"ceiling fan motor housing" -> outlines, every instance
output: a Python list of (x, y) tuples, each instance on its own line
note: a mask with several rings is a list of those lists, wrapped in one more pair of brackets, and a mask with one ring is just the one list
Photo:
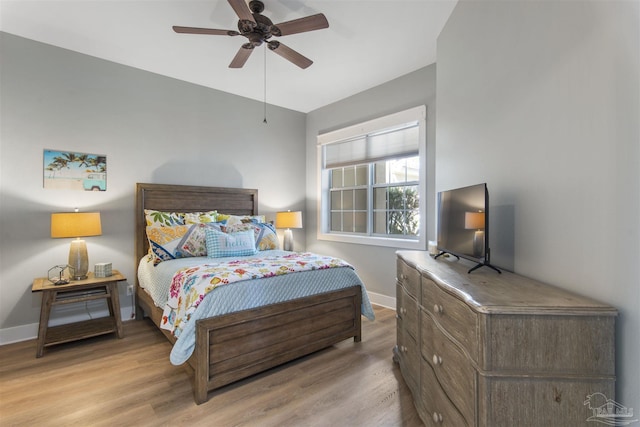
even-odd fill
[(251, 47), (248, 48), (258, 47), (259, 46), (273, 36), (280, 36), (280, 31), (269, 18), (261, 14), (264, 9), (264, 4), (258, 0), (253, 0), (248, 4), (256, 23), (246, 20), (238, 20), (238, 28), (241, 34), (247, 38)]

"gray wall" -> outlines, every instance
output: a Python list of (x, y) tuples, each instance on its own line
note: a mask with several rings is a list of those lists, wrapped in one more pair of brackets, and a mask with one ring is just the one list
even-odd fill
[(313, 111), (307, 114), (307, 158), (306, 162), (307, 174), (306, 190), (307, 200), (307, 217), (305, 224), (307, 250), (320, 253), (330, 253), (343, 258), (354, 265), (369, 291), (391, 298), (391, 300), (375, 299), (378, 303), (393, 305), (395, 297), (395, 249), (391, 248), (324, 241), (317, 239), (318, 182), (317, 171), (317, 135), (420, 105), (427, 105), (427, 162), (429, 171), (427, 177), (427, 218), (428, 238), (434, 240), (435, 232), (435, 217), (430, 213), (435, 212), (434, 180), (435, 174), (435, 114), (436, 66), (433, 64), (421, 69), (361, 93)]
[[(102, 212), (103, 236), (87, 238), (91, 269), (96, 262), (110, 262), (134, 283), (134, 190), (136, 182), (144, 182), (258, 188), (261, 213), (273, 220), (278, 209), (304, 209), (304, 182), (290, 177), (305, 177), (305, 114), (272, 106), (268, 108), (268, 125), (263, 124), (263, 105), (258, 102), (116, 64), (0, 32), (2, 57), (0, 73), (1, 110), (0, 157), (0, 343), (36, 335), (41, 295), (31, 293), (32, 278), (45, 276), (50, 266), (66, 262), (70, 239), (50, 239), (50, 213), (78, 208)], [(43, 152), (44, 148), (107, 155), (108, 169), (108, 189), (104, 193), (43, 189)], [(121, 283), (120, 294), (124, 317), (129, 318), (132, 303)], [(54, 318), (87, 315), (82, 308), (80, 313), (56, 312)], [(299, 235), (297, 245), (304, 246), (303, 235)]]
[[(30, 294), (31, 277), (43, 275), (49, 266), (66, 260), (68, 243), (49, 239), (49, 212), (77, 206), (98, 209), (103, 213), (104, 235), (88, 240), (91, 262), (109, 261), (133, 279), (133, 185), (135, 181), (254, 187), (261, 189), (261, 212), (269, 214), (283, 208), (305, 209), (305, 231), (294, 231), (297, 245), (313, 251), (341, 256), (356, 265), (370, 291), (394, 299), (395, 266), (394, 249), (317, 241), (317, 187), (316, 136), (321, 133), (422, 104), (427, 104), (428, 190), (428, 239), (434, 239), (435, 191), (485, 181), (491, 190), (492, 212), (501, 212), (512, 232), (495, 240), (511, 246), (500, 262), (518, 272), (612, 304), (620, 310), (617, 332), (619, 403), (640, 409), (639, 341), (640, 267), (639, 85), (638, 2), (521, 2), (461, 1), (443, 31), (438, 44), (438, 142), (436, 148), (436, 69), (433, 65), (305, 115), (272, 107), (268, 127), (263, 127), (259, 103), (2, 34), (0, 174), (0, 329), (36, 323), (40, 296)], [(42, 190), (42, 150), (48, 148), (108, 154), (109, 190), (102, 194)], [(273, 167), (257, 171), (255, 151)], [(294, 160), (281, 159), (285, 149)]]
[(618, 308), (617, 345), (618, 403), (640, 410), (640, 232), (640, 158), (639, 107), (640, 3), (610, 1), (542, 2), (460, 1), (438, 39), (437, 179), (438, 190), (487, 180), (493, 204), (514, 213), (514, 271), (608, 303)]

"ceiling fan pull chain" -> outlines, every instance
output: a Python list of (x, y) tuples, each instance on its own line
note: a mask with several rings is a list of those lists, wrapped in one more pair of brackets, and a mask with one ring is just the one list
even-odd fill
[(267, 125), (267, 116), (266, 112), (267, 104), (266, 97), (267, 87), (266, 89), (267, 83), (267, 63), (266, 65), (267, 57), (267, 46), (265, 43), (264, 50), (264, 107), (264, 116), (263, 123)]

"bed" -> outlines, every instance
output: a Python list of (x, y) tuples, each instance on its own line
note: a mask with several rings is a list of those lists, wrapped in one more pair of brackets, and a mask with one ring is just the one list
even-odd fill
[[(191, 327), (185, 328), (179, 339), (172, 333), (160, 327), (163, 322), (163, 309), (141, 284), (140, 276), (136, 278), (136, 319), (147, 315), (174, 346), (171, 357), (181, 341), (194, 340), (185, 365), (192, 368), (195, 403), (200, 404), (207, 401), (209, 392), (234, 382), (325, 348), (350, 338), (357, 342), (361, 341), (361, 314), (372, 319), (373, 313), (364, 285), (358, 280), (340, 277), (341, 284), (337, 288), (334, 282), (338, 269), (330, 269), (334, 275), (325, 280), (327, 289), (281, 301), (255, 305), (245, 309), (194, 319)], [(136, 189), (135, 261), (139, 269), (149, 252), (146, 228), (145, 210), (169, 212), (197, 212), (216, 211), (239, 216), (253, 216), (258, 214), (258, 190), (249, 189), (138, 183)], [(234, 292), (230, 289), (243, 289), (246, 293), (256, 288), (256, 280), (216, 288), (202, 300), (202, 307), (217, 291)], [(313, 274), (314, 287), (320, 270), (304, 274)], [(173, 261), (162, 262), (162, 267), (169, 267)], [(196, 258), (187, 260), (194, 263)]]

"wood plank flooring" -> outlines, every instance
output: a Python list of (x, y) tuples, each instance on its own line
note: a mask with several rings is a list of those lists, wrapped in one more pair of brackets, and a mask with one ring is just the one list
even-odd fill
[(340, 426), (421, 426), (409, 392), (392, 357), (396, 334), (395, 311), (374, 305), (376, 316), (374, 323), (363, 318), (363, 338), (361, 344), (350, 340), (210, 393), (208, 402), (198, 405), (194, 404), (191, 375), (187, 369), (171, 365), (168, 359), (171, 345), (149, 320), (124, 323), (125, 338), (117, 339), (109, 335), (46, 348), (44, 357), (35, 359), (35, 340), (0, 347), (0, 426), (182, 426)]

